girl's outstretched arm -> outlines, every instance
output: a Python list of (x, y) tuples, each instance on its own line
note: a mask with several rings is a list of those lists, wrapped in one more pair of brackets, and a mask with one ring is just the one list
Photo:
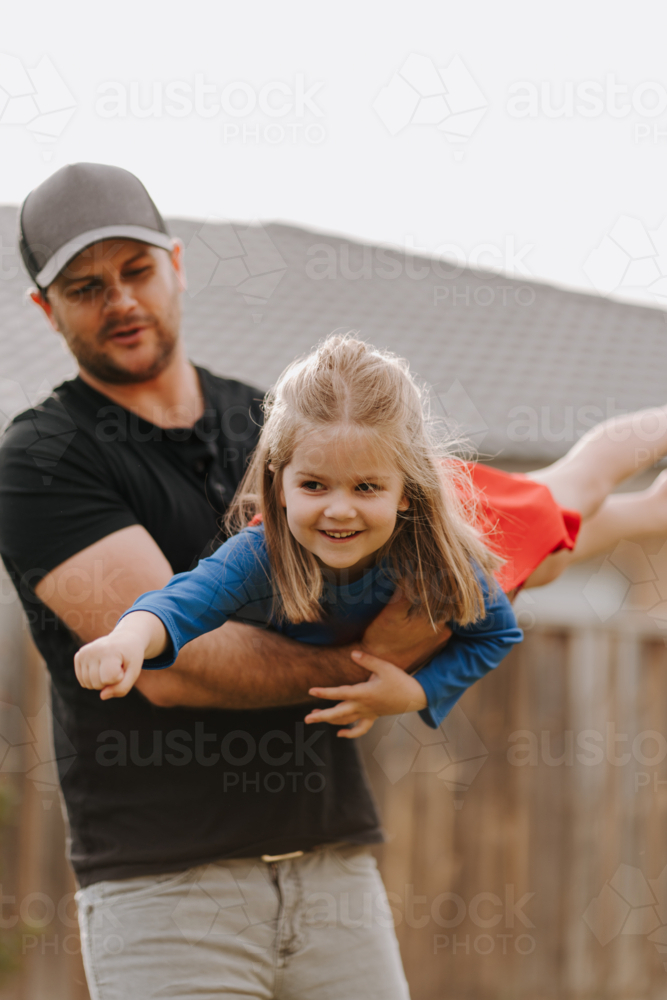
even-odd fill
[[(350, 647), (322, 647), (299, 642), (275, 633), (230, 621), (221, 628), (206, 634), (184, 647), (171, 669), (142, 671), (135, 688), (156, 707), (252, 709), (307, 703), (309, 688), (315, 684), (351, 684), (366, 680), (369, 674), (350, 658)], [(109, 535), (81, 551), (47, 574), (35, 588), (40, 599), (77, 637), (82, 645), (108, 634), (120, 617), (142, 593), (162, 587), (172, 578), (172, 570), (158, 546), (143, 527), (134, 524)], [(419, 665), (435, 653), (442, 641), (427, 621), (416, 616), (407, 621), (407, 608), (401, 602), (387, 606), (366, 630), (362, 647), (405, 668)], [(70, 586), (70, 580), (102, 581), (81, 595)]]

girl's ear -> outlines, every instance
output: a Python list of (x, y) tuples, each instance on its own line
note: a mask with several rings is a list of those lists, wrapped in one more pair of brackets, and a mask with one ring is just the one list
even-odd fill
[[(272, 461), (267, 464), (267, 468), (274, 478), (273, 481), (273, 488), (275, 488), (276, 483), (275, 478), (277, 471), (276, 467)], [(278, 497), (280, 505), (285, 509), (286, 506), (285, 498), (281, 480), (280, 489), (279, 487)]]
[(408, 499), (404, 494), (398, 504), (397, 511), (404, 511), (410, 508), (410, 504)]
[[(278, 495), (280, 504), (284, 508), (286, 508), (286, 503), (284, 491), (282, 483), (282, 476)], [(269, 463), (268, 468), (271, 473), (275, 476), (276, 470), (274, 463)], [(275, 479), (274, 482), (275, 485)]]

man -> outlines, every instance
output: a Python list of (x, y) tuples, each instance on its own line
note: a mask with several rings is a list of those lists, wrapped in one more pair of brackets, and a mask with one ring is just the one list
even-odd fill
[[(71, 831), (70, 857), (81, 889), (78, 895), (86, 971), (94, 999), (194, 996), (400, 998), (408, 996), (386, 900), (368, 846), (381, 840), (379, 824), (354, 745), (324, 724), (303, 729), (308, 687), (354, 682), (368, 675), (351, 661), (348, 648), (316, 648), (232, 622), (188, 645), (168, 672), (147, 672), (127, 699), (105, 701), (76, 683), (72, 659), (79, 646), (107, 632), (140, 594), (163, 586), (173, 574), (189, 569), (220, 542), (220, 516), (235, 490), (257, 437), (261, 393), (249, 386), (216, 376), (188, 362), (179, 333), (183, 256), (142, 184), (124, 169), (78, 163), (61, 169), (28, 196), (21, 211), (21, 252), (36, 287), (31, 297), (75, 356), (80, 373), (10, 424), (0, 449), (0, 551), (30, 619), (33, 635), (51, 673), (54, 716), (78, 755), (61, 780)], [(403, 667), (427, 659), (439, 642), (426, 623), (406, 619), (399, 604), (378, 617), (363, 638), (364, 648)]]

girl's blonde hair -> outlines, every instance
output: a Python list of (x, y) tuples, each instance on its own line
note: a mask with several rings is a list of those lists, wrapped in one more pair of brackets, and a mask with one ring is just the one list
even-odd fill
[(473, 563), (480, 568), (490, 586), (494, 585), (492, 574), (503, 562), (483, 543), (477, 523), (473, 492), (465, 464), (451, 457), (451, 448), (438, 443), (430, 420), (426, 417), (422, 394), (403, 359), (370, 346), (349, 335), (334, 335), (325, 340), (315, 352), (287, 367), (265, 402), (266, 419), (250, 464), (227, 515), (228, 529), (239, 531), (255, 513), (262, 513), (274, 587), (279, 599), (278, 615), (292, 622), (315, 621), (322, 617), (323, 572), (316, 560), (291, 534), (280, 498), (283, 469), (289, 463), (299, 441), (309, 433), (335, 425), (374, 432), (381, 446), (381, 453), (392, 460), (402, 476), (409, 509), (398, 514), (394, 533), (378, 554), (409, 601), (412, 609), (425, 612), (435, 627), (453, 619), (464, 626), (484, 616), (483, 594)]

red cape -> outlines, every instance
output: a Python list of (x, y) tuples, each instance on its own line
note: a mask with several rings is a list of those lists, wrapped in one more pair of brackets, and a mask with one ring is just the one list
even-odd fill
[(483, 527), (489, 531), (488, 544), (506, 560), (496, 575), (504, 591), (509, 592), (523, 585), (531, 574), (549, 554), (564, 549), (573, 550), (581, 523), (579, 512), (562, 507), (556, 502), (547, 487), (523, 475), (504, 472), (484, 465), (471, 463), (469, 467), (483, 518)]

